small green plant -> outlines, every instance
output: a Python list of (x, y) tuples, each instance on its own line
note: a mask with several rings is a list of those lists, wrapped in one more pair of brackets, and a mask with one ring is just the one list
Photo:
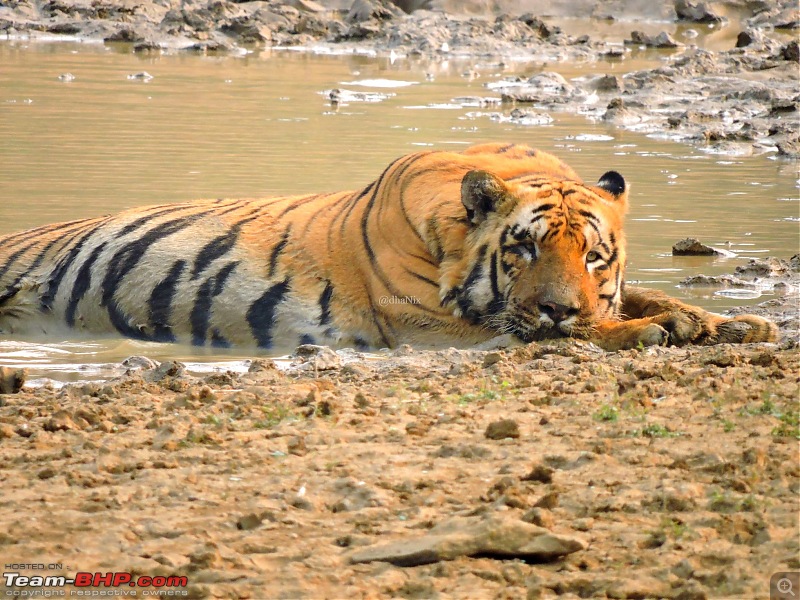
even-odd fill
[(275, 406), (262, 406), (261, 410), (264, 414), (264, 418), (256, 421), (252, 426), (256, 429), (267, 429), (272, 428), (291, 415), (289, 409), (283, 406), (277, 405)]
[(755, 512), (759, 510), (762, 506), (762, 502), (752, 494), (751, 494), (744, 498), (741, 502), (740, 506), (742, 511), (749, 512)]
[(670, 431), (664, 426), (660, 424), (651, 424), (644, 427), (640, 432), (642, 436), (651, 438), (674, 437), (680, 435), (679, 433)]
[(210, 414), (208, 415), (207, 415), (203, 422), (207, 424), (218, 426), (219, 426), (223, 423), (222, 422), (218, 415)]
[(478, 401), (485, 401), (502, 400), (502, 394), (494, 390), (484, 387), (479, 390), (480, 391), (463, 394), (457, 397), (458, 404), (463, 405)]
[(619, 408), (609, 403), (605, 403), (593, 414), (593, 418), (599, 421), (614, 422), (618, 420), (619, 416)]
[(793, 437), (800, 440), (800, 415), (795, 411), (782, 414), (779, 418), (780, 424), (774, 428), (771, 433), (775, 437)]
[(714, 490), (710, 496), (710, 500), (708, 505), (708, 509), (715, 512), (728, 513), (737, 512), (740, 508), (740, 502), (736, 499), (728, 492), (724, 492), (720, 490)]
[(678, 519), (667, 517), (662, 520), (662, 528), (667, 531), (671, 538), (677, 540), (682, 538), (686, 534), (689, 529), (685, 523)]
[(748, 405), (740, 409), (739, 412), (740, 416), (746, 416), (769, 415), (775, 411), (775, 404), (770, 400), (766, 400), (761, 404), (756, 406), (754, 405)]
[(766, 398), (762, 403), (757, 410), (759, 414), (771, 414), (775, 413), (776, 409), (775, 403), (770, 398)]
[(732, 431), (735, 429), (736, 425), (734, 422), (728, 419), (723, 419), (722, 421), (723, 427), (723, 431), (727, 433)]

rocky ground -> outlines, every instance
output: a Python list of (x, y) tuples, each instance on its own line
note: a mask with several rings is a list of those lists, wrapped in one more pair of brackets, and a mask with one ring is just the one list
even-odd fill
[[(793, 158), (800, 156), (799, 75), (800, 50), (795, 33), (800, 26), (800, 11), (795, 0), (723, 0), (718, 2), (613, 0), (577, 0), (555, 3), (538, 0), (470, 0), (465, 3), (445, 0), (275, 0), (271, 1), (187, 0), (0, 0), (0, 35), (41, 37), (66, 36), (130, 44), (134, 52), (188, 51), (223, 53), (260, 47), (299, 46), (444, 59), (454, 57), (494, 57), (500, 60), (528, 58), (549, 65), (545, 73), (488, 82), (487, 101), (500, 100), (506, 117), (521, 123), (540, 123), (540, 110), (570, 110), (623, 127), (649, 132), (661, 132), (677, 140), (712, 146), (712, 150), (731, 153), (774, 152)], [(664, 64), (656, 68), (567, 82), (558, 72), (558, 65), (580, 61), (604, 61), (624, 64), (633, 54), (656, 47)], [(567, 16), (598, 21), (630, 23), (630, 33), (618, 40), (587, 34), (572, 34), (567, 27), (554, 25), (553, 18)], [(718, 52), (696, 45), (705, 33), (727, 30), (731, 47)], [(665, 30), (655, 35), (642, 32), (642, 23), (686, 23), (680, 40)]]
[[(198, 379), (178, 363), (131, 358), (122, 377), (109, 381), (0, 395), (0, 557), (24, 576), (116, 571), (139, 576), (186, 576), (187, 588), (165, 588), (192, 598), (248, 598), (767, 598), (772, 573), (800, 570), (798, 527), (800, 376), (796, 261), (756, 262), (718, 284), (742, 285), (772, 277), (790, 294), (747, 310), (774, 318), (782, 326), (779, 344), (651, 349), (606, 353), (583, 342), (561, 341), (495, 350), (417, 351), (405, 346), (378, 359), (317, 347), (300, 347), (289, 368), (279, 368), (270, 360), (254, 359), (245, 375), (221, 372)], [(16, 387), (22, 377), (7, 376), (7, 385)]]

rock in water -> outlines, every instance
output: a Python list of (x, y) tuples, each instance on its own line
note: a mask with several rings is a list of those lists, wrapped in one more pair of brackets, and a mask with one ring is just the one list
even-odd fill
[(12, 394), (17, 393), (22, 389), (27, 377), (27, 371), (23, 369), (15, 369), (7, 367), (0, 367), (0, 394)]

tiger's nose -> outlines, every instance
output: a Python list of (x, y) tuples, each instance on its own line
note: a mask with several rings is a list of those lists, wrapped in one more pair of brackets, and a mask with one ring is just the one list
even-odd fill
[(541, 313), (549, 317), (553, 322), (557, 324), (579, 313), (579, 306), (575, 305), (567, 305), (549, 301), (539, 302), (539, 309)]

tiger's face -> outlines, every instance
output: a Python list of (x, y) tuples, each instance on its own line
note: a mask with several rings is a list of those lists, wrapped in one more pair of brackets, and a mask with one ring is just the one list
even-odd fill
[(534, 175), (507, 181), (485, 171), (469, 171), (462, 181), (461, 194), (469, 225), (465, 238), (466, 269), (460, 285), (452, 292), (461, 316), (501, 333), (511, 333), (526, 342), (563, 336), (588, 337), (595, 322), (613, 317), (618, 312), (624, 272), (625, 244), (622, 227), (627, 204), (627, 188), (622, 176), (612, 171), (605, 174), (595, 186), (588, 186), (578, 182)]

